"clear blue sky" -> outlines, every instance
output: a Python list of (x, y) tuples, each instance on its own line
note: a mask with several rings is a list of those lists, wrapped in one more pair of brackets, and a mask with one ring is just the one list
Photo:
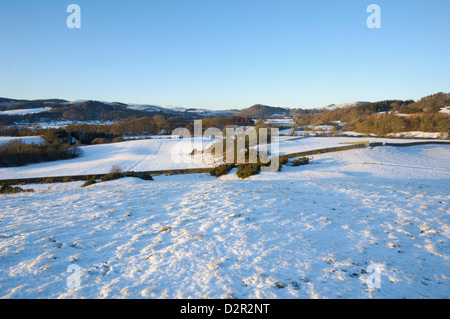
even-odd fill
[[(359, 100), (370, 101), (389, 99), (415, 99), (441, 91), (450, 92), (450, 0), (382, 0), (311, 1), (289, 0), (151, 0), (147, 1), (51, 0), (1, 0), (0, 5), (0, 97), (35, 99), (42, 98), (87, 99), (222, 109), (247, 107), (257, 103), (277, 106), (310, 108)], [(68, 29), (66, 8), (71, 2), (81, 6), (81, 29)], [(376, 2), (381, 8), (381, 29), (368, 29), (366, 6)]]

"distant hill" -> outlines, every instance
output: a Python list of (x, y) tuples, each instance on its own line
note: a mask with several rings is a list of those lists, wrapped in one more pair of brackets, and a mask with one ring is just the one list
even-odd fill
[(340, 104), (331, 104), (320, 108), (321, 111), (325, 111), (341, 109), (346, 108), (357, 106), (370, 103), (371, 102), (358, 101), (357, 102), (353, 102)]
[(246, 117), (255, 119), (264, 118), (270, 116), (284, 116), (288, 115), (292, 112), (289, 108), (275, 107), (259, 104), (256, 104), (233, 115), (240, 117)]
[(158, 114), (166, 118), (173, 117), (180, 117), (193, 119), (219, 116), (221, 117), (230, 116), (240, 111), (238, 110), (217, 110), (177, 107), (153, 105), (129, 104), (118, 102), (111, 102), (79, 99), (81, 100), (70, 101), (58, 99), (20, 100), (0, 97), (0, 123), (8, 125), (26, 123), (42, 123), (56, 121), (115, 121), (130, 118), (134, 118), (151, 117)]
[(47, 107), (51, 105), (52, 104), (57, 104), (67, 102), (67, 101), (60, 99), (52, 99), (30, 100), (18, 100), (6, 98), (0, 98), (0, 111), (8, 110), (27, 109)]
[(2, 107), (6, 108), (6, 107), (21, 103), (28, 101), (26, 100), (18, 100), (6, 98), (1, 98), (0, 96), (0, 111)]
[(442, 136), (447, 136), (450, 131), (450, 119), (447, 110), (450, 105), (450, 93), (439, 92), (422, 98), (416, 101), (412, 100), (386, 100), (352, 105), (349, 103), (342, 107), (338, 107), (333, 105), (327, 110), (322, 108), (320, 112), (305, 114), (298, 114), (296, 118), (297, 125), (301, 126), (314, 125), (318, 123), (329, 125), (335, 125), (337, 121), (345, 131), (357, 132), (367, 134), (374, 134), (378, 136), (408, 132), (442, 133)]

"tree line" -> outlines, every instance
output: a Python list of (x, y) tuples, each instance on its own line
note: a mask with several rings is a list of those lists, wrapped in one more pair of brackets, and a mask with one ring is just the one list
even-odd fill
[[(122, 141), (124, 136), (147, 135), (169, 134), (174, 130), (181, 127), (186, 128), (193, 134), (193, 120), (189, 118), (179, 116), (166, 118), (158, 114), (151, 117), (130, 118), (121, 120), (108, 124), (97, 124), (77, 123), (66, 125), (60, 128), (54, 129), (46, 129), (38, 126), (34, 128), (16, 126), (0, 125), (0, 136), (42, 136), (50, 132), (69, 143), (76, 140), (79, 145), (86, 145), (116, 142)], [(216, 117), (202, 119), (202, 126), (205, 130), (210, 127), (224, 128), (230, 125), (254, 125), (251, 119), (232, 116), (221, 117)]]
[(66, 140), (67, 136), (61, 138), (61, 135), (55, 130), (49, 130), (42, 135), (44, 142), (40, 143), (25, 143), (19, 139), (15, 139), (0, 145), (0, 167), (5, 167), (20, 166), (28, 164), (74, 158), (80, 156), (81, 152), (77, 145), (74, 145)]
[(389, 100), (363, 104), (358, 106), (312, 114), (300, 114), (296, 119), (296, 126), (332, 124), (337, 126), (336, 122), (345, 123), (343, 127), (346, 131), (355, 131), (363, 133), (373, 133), (381, 136), (391, 133), (395, 133), (407, 131), (418, 131), (450, 133), (450, 119), (448, 115), (440, 112), (441, 108), (450, 105), (450, 93), (438, 93), (423, 98), (415, 102), (411, 100)]

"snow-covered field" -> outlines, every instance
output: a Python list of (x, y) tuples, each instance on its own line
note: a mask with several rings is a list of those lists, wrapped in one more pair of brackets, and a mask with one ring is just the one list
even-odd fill
[[(193, 148), (202, 149), (197, 144), (201, 139), (158, 139), (146, 139), (134, 140), (117, 143), (86, 146), (81, 147), (84, 156), (77, 158), (52, 162), (33, 164), (21, 167), (0, 168), (0, 179), (8, 179), (78, 175), (108, 173), (114, 165), (125, 171), (143, 171), (166, 170), (188, 168), (203, 168), (214, 164), (206, 159), (202, 161), (201, 157), (189, 156)], [(348, 137), (314, 137), (302, 138), (288, 136), (279, 138), (279, 155), (331, 147), (344, 146), (349, 143), (368, 142), (379, 142), (402, 143), (412, 142), (417, 140), (405, 139), (358, 138)], [(203, 148), (209, 145), (215, 141), (210, 138), (203, 138)]]
[(51, 110), (51, 108), (49, 107), (41, 107), (43, 108), (38, 108), (22, 109), (8, 110), (4, 111), (0, 111), (0, 115), (23, 115), (30, 114), (39, 113)]
[(398, 144), (425, 141), (441, 142), (436, 140), (404, 139), (393, 139), (370, 137), (315, 137), (297, 138), (289, 136), (279, 138), (279, 154), (287, 154), (314, 150), (319, 149), (344, 146), (354, 143), (372, 143), (377, 142), (392, 143), (396, 143)]
[(291, 126), (295, 124), (295, 123), (294, 119), (288, 118), (283, 118), (279, 119), (276, 118), (272, 119), (266, 119), (265, 122), (266, 124), (284, 126)]
[[(180, 139), (155, 139), (135, 140), (117, 143), (86, 146), (80, 147), (83, 152), (83, 156), (73, 159), (33, 164), (21, 167), (6, 167), (0, 168), (0, 179), (9, 179), (33, 177), (43, 177), (109, 173), (113, 166), (117, 166), (125, 171), (143, 171), (177, 169), (186, 168), (196, 168), (209, 167), (206, 163), (189, 155), (197, 141), (188, 139)], [(205, 146), (214, 141), (209, 138), (204, 138), (204, 144)]]
[[(0, 298), (321, 298), (450, 298), (450, 145), (426, 145), (401, 148), (379, 147), (316, 155), (309, 165), (296, 167), (284, 166), (281, 172), (258, 175), (246, 180), (238, 180), (233, 172), (217, 179), (206, 174), (178, 176), (156, 176), (154, 182), (128, 178), (80, 188), (81, 183), (30, 185), (37, 192), (0, 196)], [(370, 265), (379, 266), (380, 288), (369, 288)], [(79, 273), (79, 287), (71, 280)]]
[(440, 109), (440, 113), (443, 113), (448, 115), (449, 113), (450, 115), (450, 106), (445, 106), (447, 107), (444, 107)]
[(444, 138), (448, 138), (448, 133), (442, 132), (444, 133), (436, 132), (432, 132), (412, 131), (408, 131), (410, 132), (392, 133), (388, 134), (388, 136), (397, 137), (417, 138), (421, 138), (436, 139), (443, 137)]

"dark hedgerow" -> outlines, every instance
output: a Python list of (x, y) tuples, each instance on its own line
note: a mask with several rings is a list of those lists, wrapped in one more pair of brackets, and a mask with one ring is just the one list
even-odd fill
[[(261, 171), (261, 166), (265, 166), (267, 167), (271, 166), (272, 162), (270, 159), (267, 163), (268, 158), (267, 155), (261, 152), (258, 155), (261, 160), (256, 163), (251, 163), (239, 164), (237, 172), (237, 176), (242, 179), (248, 178), (250, 176), (259, 174)], [(280, 156), (278, 159), (279, 159), (278, 166), (278, 171), (280, 171), (282, 167), (282, 165), (284, 165), (288, 163), (288, 157), (284, 156)]]
[(72, 146), (62, 141), (55, 137), (54, 139), (50, 139), (50, 138), (41, 144), (28, 143), (24, 143), (20, 140), (13, 140), (3, 144), (0, 147), (0, 167), (8, 167), (21, 166), (29, 164), (75, 158), (81, 155), (81, 150), (76, 145)]
[(291, 165), (293, 166), (297, 166), (304, 165), (308, 164), (310, 159), (307, 157), (301, 157), (299, 158), (294, 160)]
[(136, 177), (145, 180), (153, 180), (153, 178), (150, 174), (131, 171), (129, 172), (114, 171), (100, 177), (100, 180), (104, 182), (105, 181), (109, 181), (114, 180), (125, 177)]
[(13, 187), (9, 185), (2, 185), (0, 188), (0, 194), (10, 194), (26, 192), (34, 192), (34, 190), (32, 189), (27, 189), (25, 190), (19, 187)]
[(211, 170), (210, 174), (217, 177), (224, 175), (225, 175), (236, 165), (232, 164), (231, 165), (227, 164), (222, 164), (220, 165), (215, 167)]
[(143, 180), (148, 180), (152, 181), (154, 180), (152, 176), (153, 175), (151, 175), (147, 173), (139, 172), (129, 171), (131, 172), (126, 172), (124, 177), (134, 177), (139, 178)]
[(259, 174), (261, 170), (261, 164), (259, 163), (250, 163), (246, 164), (242, 164), (238, 166), (237, 175), (239, 178), (244, 179), (250, 177), (250, 176)]
[(86, 187), (92, 185), (96, 183), (96, 180), (94, 179), (90, 179), (86, 181), (82, 186), (82, 187)]
[(104, 181), (108, 181), (115, 180), (120, 178), (125, 177), (124, 173), (120, 172), (113, 172), (109, 173), (100, 177), (100, 180), (104, 182)]
[(279, 166), (278, 171), (281, 171), (282, 165), (286, 165), (288, 162), (288, 157), (282, 156), (280, 156), (279, 159)]
[(279, 163), (280, 165), (284, 165), (288, 163), (288, 157), (282, 156), (281, 156), (279, 158)]

